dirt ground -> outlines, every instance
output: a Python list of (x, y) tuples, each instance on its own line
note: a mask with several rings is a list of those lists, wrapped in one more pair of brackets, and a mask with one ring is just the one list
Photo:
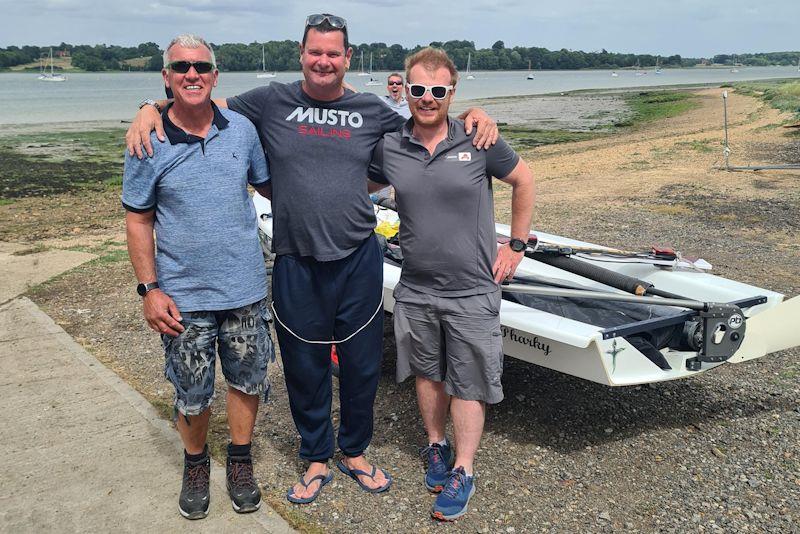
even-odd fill
[[(337, 476), (313, 506), (289, 506), (283, 495), (304, 469), (297, 456), (298, 439), (289, 412), (279, 364), (272, 368), (273, 390), (268, 404), (260, 413), (254, 440), (256, 470), (269, 502), (304, 531), (353, 532), (464, 531), (468, 532), (707, 531), (796, 532), (800, 514), (800, 369), (798, 348), (679, 382), (614, 390), (507, 358), (503, 382), (507, 399), (489, 410), (478, 462), (477, 490), (468, 514), (454, 525), (438, 525), (427, 517), (432, 500), (421, 485), (422, 465), (417, 452), (424, 439), (411, 382), (393, 383), (394, 345), (387, 321), (383, 373), (375, 409), (376, 433), (368, 455), (396, 477), (392, 491), (380, 496), (366, 495), (344, 476)], [(712, 262), (718, 274), (793, 295), (800, 293), (800, 171), (726, 172), (714, 168), (722, 163), (722, 90), (698, 90), (699, 107), (683, 115), (596, 140), (537, 148), (524, 154), (536, 175), (538, 192), (534, 229), (625, 248), (665, 244)], [(168, 415), (172, 391), (163, 377), (163, 360), (157, 336), (144, 328), (132, 270), (123, 258), (112, 254), (37, 288), (31, 297), (73, 336)], [(94, 197), (90, 205), (66, 195), (49, 199), (46, 207), (36, 198), (0, 207), (0, 224), (18, 229), (4, 232), (3, 239), (69, 249), (77, 240), (85, 246), (118, 249), (123, 236), (118, 199), (111, 195)], [(800, 138), (788, 136), (780, 124), (788, 118), (755, 99), (734, 94), (728, 99), (732, 164), (783, 163), (798, 154)], [(224, 395), (217, 399), (211, 439), (218, 453), (225, 442)], [(501, 186), (495, 190), (498, 220), (509, 221), (509, 191)], [(83, 208), (95, 209), (98, 217), (88, 217)]]

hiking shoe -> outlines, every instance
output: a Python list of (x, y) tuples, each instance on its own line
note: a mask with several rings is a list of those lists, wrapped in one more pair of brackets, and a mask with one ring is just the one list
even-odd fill
[(459, 466), (451, 472), (450, 477), (447, 481), (442, 491), (435, 500), (431, 514), (433, 518), (445, 521), (452, 521), (463, 515), (467, 512), (469, 500), (475, 492), (474, 478), (466, 475), (463, 467)]
[(210, 497), (209, 490), (210, 464), (210, 459), (207, 455), (204, 459), (194, 462), (185, 459), (182, 487), (179, 499), (179, 510), (182, 516), (188, 519), (201, 519), (206, 517), (208, 513)]
[(226, 464), (226, 471), (227, 487), (233, 508), (238, 513), (246, 513), (253, 512), (259, 509), (261, 504), (261, 493), (254, 476), (251, 455), (245, 456), (228, 456)]
[(422, 449), (421, 456), (426, 459), (427, 469), (424, 480), (424, 484), (429, 491), (436, 493), (441, 492), (449, 477), (450, 471), (453, 465), (454, 457), (453, 450), (448, 441), (446, 444), (442, 445), (435, 443)]

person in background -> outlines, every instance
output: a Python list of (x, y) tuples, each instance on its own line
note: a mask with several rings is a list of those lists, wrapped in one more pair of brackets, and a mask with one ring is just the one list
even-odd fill
[(411, 113), (409, 109), (408, 103), (404, 96), (403, 80), (403, 76), (397, 73), (391, 73), (387, 79), (387, 90), (388, 94), (383, 96), (382, 99), (390, 108), (394, 110), (400, 115), (407, 119), (411, 117)]

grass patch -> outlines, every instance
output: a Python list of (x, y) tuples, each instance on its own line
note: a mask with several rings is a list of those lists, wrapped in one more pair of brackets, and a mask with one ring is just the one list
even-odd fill
[(710, 153), (715, 151), (716, 147), (712, 146), (713, 141), (710, 139), (704, 139), (702, 140), (681, 141), (675, 143), (675, 147), (685, 149), (687, 149), (703, 153)]
[(577, 131), (555, 130), (540, 130), (506, 126), (500, 126), (500, 131), (503, 138), (515, 149), (527, 149), (539, 146), (588, 140), (605, 134), (599, 131)]
[(654, 92), (642, 92), (625, 96), (626, 102), (633, 112), (633, 116), (626, 120), (615, 123), (616, 127), (634, 126), (639, 123), (649, 122), (677, 116), (699, 106), (695, 96), (691, 93), (675, 91), (656, 91)]
[(781, 111), (793, 113), (795, 117), (800, 118), (800, 82), (796, 80), (773, 80), (775, 81), (752, 82), (744, 82), (735, 84), (735, 89), (737, 93), (755, 97), (760, 99), (770, 104), (770, 106)]

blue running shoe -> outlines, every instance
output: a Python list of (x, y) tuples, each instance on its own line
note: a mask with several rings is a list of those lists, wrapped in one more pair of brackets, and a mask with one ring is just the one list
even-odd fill
[(428, 490), (435, 493), (441, 492), (449, 477), (454, 460), (454, 455), (450, 443), (446, 441), (445, 445), (441, 445), (436, 443), (422, 449), (421, 454), (426, 460), (427, 464), (427, 469), (424, 480), (425, 485)]
[(466, 475), (463, 467), (459, 466), (451, 472), (450, 477), (447, 481), (444, 488), (435, 500), (431, 514), (433, 518), (443, 521), (452, 521), (463, 515), (467, 512), (469, 500), (475, 492), (474, 477)]

